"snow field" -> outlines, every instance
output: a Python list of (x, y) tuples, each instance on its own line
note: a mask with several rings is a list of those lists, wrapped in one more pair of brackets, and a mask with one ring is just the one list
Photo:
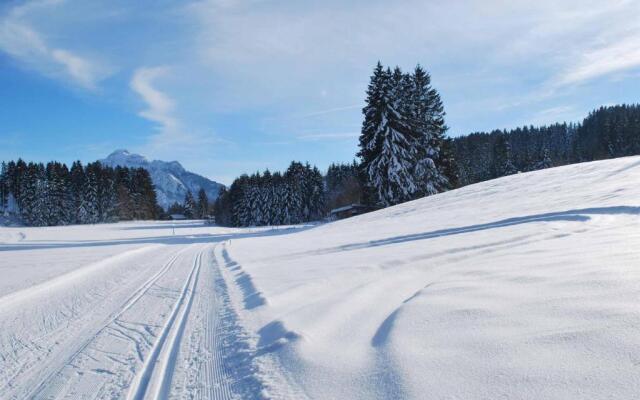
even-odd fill
[(544, 399), (635, 399), (640, 382), (640, 156), (519, 174), (482, 183), (346, 220), (295, 229), (233, 229), (205, 226), (193, 220), (173, 223), (147, 222), (50, 228), (0, 228), (0, 399), (302, 399), (491, 398)]
[(640, 286), (640, 157), (574, 165), (512, 176), (475, 185), (283, 237), (268, 236), (233, 240), (227, 249), (230, 257), (240, 264), (267, 304), (247, 312), (246, 322), (255, 332), (271, 321), (280, 321), (284, 330), (300, 338), (286, 343), (274, 356), (288, 375), (312, 398), (478, 398), (558, 399), (575, 398), (633, 398), (640, 388), (640, 310), (637, 306)]

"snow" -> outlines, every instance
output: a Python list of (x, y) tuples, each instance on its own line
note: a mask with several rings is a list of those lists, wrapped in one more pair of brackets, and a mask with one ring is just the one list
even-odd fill
[(640, 388), (640, 269), (640, 156), (513, 175), (333, 223), (295, 227), (235, 229), (204, 225), (201, 221), (146, 222), (42, 228), (0, 227), (0, 398), (98, 398), (197, 398), (220, 399), (253, 398), (433, 398), (496, 399), (635, 398)]
[(276, 355), (288, 373), (311, 398), (529, 398), (634, 398), (640, 387), (640, 308), (636, 305), (640, 294), (640, 206), (640, 158), (635, 157), (570, 166), (506, 177), (282, 237), (264, 237), (233, 241), (226, 247), (230, 258), (240, 266), (269, 305), (242, 311), (245, 322), (255, 331), (275, 320), (298, 337)]

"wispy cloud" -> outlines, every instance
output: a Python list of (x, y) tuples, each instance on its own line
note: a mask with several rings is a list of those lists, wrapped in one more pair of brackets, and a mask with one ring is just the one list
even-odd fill
[(584, 53), (577, 61), (577, 62), (555, 78), (554, 82), (557, 87), (582, 83), (604, 76), (608, 76), (614, 73), (623, 72), (631, 69), (640, 67), (640, 31), (638, 33), (601, 46)]
[(175, 135), (178, 131), (179, 125), (177, 120), (173, 115), (175, 108), (175, 102), (165, 93), (156, 88), (157, 80), (166, 76), (169, 72), (169, 68), (165, 66), (157, 67), (144, 67), (138, 68), (134, 73), (130, 85), (131, 89), (139, 95), (146, 104), (147, 108), (138, 114), (142, 117), (158, 124), (158, 128), (161, 133), (165, 135)]
[(46, 12), (50, 9), (62, 5), (66, 0), (44, 0), (28, 2), (10, 9), (0, 19), (0, 49), (23, 64), (48, 76), (65, 80), (89, 90), (95, 90), (99, 81), (109, 75), (109, 70), (102, 65), (76, 53), (70, 50), (50, 45), (43, 36), (30, 21), (30, 17), (35, 14)]
[(141, 67), (135, 70), (130, 82), (130, 87), (142, 100), (145, 104), (146, 108), (139, 112), (140, 116), (156, 124), (156, 133), (148, 137), (143, 151), (151, 156), (160, 158), (175, 157), (179, 156), (184, 160), (204, 159), (206, 154), (211, 151), (212, 146), (222, 145), (227, 146), (235, 145), (232, 141), (221, 138), (211, 132), (197, 132), (185, 125), (177, 114), (177, 103), (170, 93), (160, 88), (163, 79), (168, 79), (172, 77), (172, 69), (167, 66), (155, 66), (153, 67)]

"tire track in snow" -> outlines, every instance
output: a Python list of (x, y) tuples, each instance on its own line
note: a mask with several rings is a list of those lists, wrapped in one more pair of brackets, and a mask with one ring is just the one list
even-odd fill
[(175, 263), (178, 258), (186, 249), (181, 249), (171, 256), (169, 260), (151, 277), (135, 290), (133, 294), (124, 302), (122, 307), (114, 314), (110, 316), (108, 320), (93, 334), (88, 336), (72, 354), (63, 361), (58, 362), (58, 367), (53, 369), (38, 386), (35, 387), (33, 391), (26, 396), (26, 398), (32, 398), (36, 397), (43, 391), (48, 388), (52, 380), (68, 365), (92, 343), (95, 338), (99, 336), (102, 332), (119, 319), (123, 314), (134, 306), (171, 268)]
[[(169, 317), (166, 321), (148, 356), (144, 362), (142, 369), (134, 379), (127, 398), (129, 400), (141, 400), (145, 398), (162, 399), (168, 398), (176, 360), (187, 319), (192, 305), (202, 260), (202, 251), (196, 255), (192, 268)], [(166, 348), (167, 338), (169, 342)]]

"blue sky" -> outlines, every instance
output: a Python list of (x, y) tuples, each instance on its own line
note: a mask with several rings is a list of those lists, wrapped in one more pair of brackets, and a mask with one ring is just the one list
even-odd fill
[(640, 2), (632, 0), (443, 1), (267, 1), (201, 0), (197, 1), (141, 0), (6, 0), (0, 3), (0, 159), (92, 161), (122, 147), (154, 158), (181, 161), (185, 167), (227, 184), (238, 174), (266, 168), (283, 169), (291, 159), (308, 161), (324, 168), (333, 161), (351, 161), (356, 151), (364, 94), (371, 70), (377, 61), (411, 70), (418, 62), (431, 72), (434, 85), (442, 94), (452, 137), (476, 131), (562, 121), (579, 121), (590, 110), (601, 105), (640, 101)]

